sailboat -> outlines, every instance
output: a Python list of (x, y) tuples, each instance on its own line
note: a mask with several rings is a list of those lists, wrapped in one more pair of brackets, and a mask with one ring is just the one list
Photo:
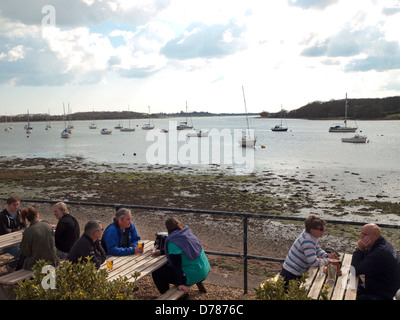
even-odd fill
[(193, 126), (188, 125), (187, 118), (187, 100), (186, 103), (186, 121), (184, 121), (180, 122), (178, 126), (177, 125), (177, 130), (180, 130), (193, 129)]
[(65, 138), (66, 139), (70, 138), (70, 135), (67, 128), (65, 114), (65, 108), (64, 103), (63, 103), (64, 119), (64, 125), (65, 129), (63, 130), (61, 134), (61, 138)]
[(347, 113), (348, 103), (347, 98), (347, 94), (346, 92), (345, 107), (345, 113), (344, 126), (340, 125), (336, 125), (332, 126), (329, 128), (329, 132), (343, 132), (341, 133), (350, 132), (354, 132), (359, 128), (357, 127), (348, 127), (347, 124)]
[(281, 121), (280, 125), (276, 125), (272, 128), (271, 129), (272, 131), (279, 132), (286, 132), (288, 129), (288, 127), (284, 127), (282, 123), (283, 112), (282, 105), (281, 108)]
[(45, 130), (48, 130), (52, 128), (51, 124), (50, 115), (50, 111), (49, 111), (47, 116), (48, 120), (48, 124), (46, 125)]
[(123, 132), (134, 132), (135, 130), (135, 128), (131, 128), (129, 112), (129, 105), (128, 107), (128, 113), (129, 119), (128, 124), (129, 122), (129, 127), (127, 128), (121, 128), (120, 131)]
[(247, 128), (247, 134), (245, 131), (245, 133), (239, 141), (239, 144), (243, 147), (254, 147), (256, 142), (256, 138), (255, 137), (251, 137), (250, 133), (249, 122), (248, 118), (246, 102), (244, 90), (244, 87), (242, 86), (243, 95), (245, 110), (246, 114)]
[(89, 126), (89, 129), (97, 129), (97, 126), (94, 115), (95, 113), (93, 109), (93, 120)]
[(33, 128), (30, 124), (29, 113), (29, 109), (27, 115), (28, 121), (27, 125), (24, 126), (24, 130), (25, 129), (27, 134), (30, 134)]
[(150, 120), (150, 106), (148, 106), (149, 110), (149, 123), (144, 124), (142, 127), (143, 130), (150, 130), (154, 129), (155, 126), (153, 125), (151, 125)]

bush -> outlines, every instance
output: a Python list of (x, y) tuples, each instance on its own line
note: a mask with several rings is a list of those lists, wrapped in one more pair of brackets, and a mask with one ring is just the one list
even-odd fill
[(311, 300), (307, 295), (307, 291), (304, 286), (304, 284), (309, 274), (303, 274), (300, 280), (290, 280), (287, 289), (285, 286), (285, 282), (283, 277), (278, 275), (261, 283), (259, 288), (255, 290), (257, 299), (262, 300)]
[(111, 281), (107, 281), (108, 272), (104, 269), (97, 270), (94, 264), (89, 259), (73, 265), (69, 260), (61, 263), (59, 267), (55, 268), (55, 288), (49, 288), (48, 279), (51, 273), (42, 273), (43, 268), (48, 264), (42, 260), (37, 262), (33, 269), (34, 273), (33, 279), (22, 282), (18, 284), (14, 291), (20, 300), (123, 300), (132, 299), (136, 284), (136, 279), (141, 273), (135, 272), (132, 276), (135, 280), (134, 282), (128, 282), (129, 279), (126, 277)]

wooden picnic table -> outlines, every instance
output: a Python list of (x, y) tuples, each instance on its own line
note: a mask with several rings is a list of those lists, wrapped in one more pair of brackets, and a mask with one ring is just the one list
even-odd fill
[(308, 290), (308, 296), (313, 299), (316, 300), (320, 298), (324, 285), (328, 285), (328, 291), (327, 298), (330, 300), (355, 300), (356, 298), (358, 282), (359, 278), (352, 274), (351, 273), (352, 268), (351, 267), (352, 254), (342, 253), (340, 255), (340, 260), (342, 265), (341, 269), (342, 271), (341, 275), (337, 275), (334, 280), (330, 280), (325, 272), (320, 271), (318, 267), (311, 267), (308, 272), (309, 276), (306, 281), (305, 286)]
[[(108, 280), (111, 281), (116, 279), (120, 276), (124, 277), (128, 277), (128, 281), (132, 281), (136, 280), (130, 276), (136, 271), (140, 272), (140, 276), (136, 279), (138, 280), (158, 269), (166, 263), (167, 259), (165, 255), (156, 256), (152, 256), (151, 253), (154, 246), (154, 241), (144, 240), (144, 252), (141, 254), (137, 254), (125, 256), (111, 256), (113, 263), (113, 269), (109, 271)], [(102, 269), (107, 269), (107, 263), (105, 262), (99, 267)]]
[(6, 234), (0, 236), (0, 249), (14, 245), (20, 243), (22, 240), (23, 230), (18, 230), (20, 231), (17, 231)]

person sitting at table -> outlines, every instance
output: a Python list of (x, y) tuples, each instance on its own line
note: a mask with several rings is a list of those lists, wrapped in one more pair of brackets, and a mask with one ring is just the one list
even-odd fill
[(67, 206), (64, 202), (60, 202), (55, 204), (53, 208), (53, 212), (55, 216), (58, 220), (58, 222), (55, 228), (55, 242), (57, 250), (57, 253), (61, 259), (65, 259), (73, 245), (80, 235), (80, 227), (77, 219), (70, 214)]
[(124, 256), (139, 253), (143, 253), (143, 248), (138, 248), (138, 241), (141, 239), (132, 221), (132, 215), (131, 211), (125, 208), (120, 208), (116, 213), (114, 220), (106, 229), (103, 234), (101, 242), (105, 250), (108, 255), (119, 256)]
[(31, 270), (38, 260), (44, 260), (51, 265), (56, 266), (59, 264), (59, 259), (57, 255), (54, 238), (54, 233), (50, 223), (39, 221), (39, 215), (36, 207), (35, 206), (22, 210), (21, 214), (24, 219), (27, 219), (30, 224), (28, 228), (24, 231), (20, 247), (21, 248), (21, 252), (25, 257), (23, 267), (24, 269)]
[[(21, 230), (26, 228), (26, 224), (21, 216), (21, 212), (19, 208), (20, 204), (19, 198), (15, 196), (11, 196), (6, 200), (7, 207), (0, 212), (0, 235), (2, 235)], [(13, 259), (23, 261), (20, 252), (20, 244), (17, 244), (4, 248), (3, 251), (13, 256)], [(12, 272), (16, 270), (20, 269), (21, 265), (19, 265), (17, 261), (7, 264), (7, 268), (8, 272)]]
[(305, 229), (293, 243), (286, 257), (281, 270), (280, 275), (284, 278), (286, 286), (288, 285), (290, 280), (298, 280), (311, 267), (319, 266), (321, 262), (326, 266), (330, 262), (338, 265), (338, 257), (336, 253), (329, 254), (322, 249), (319, 244), (319, 240), (324, 234), (326, 222), (314, 215), (310, 215), (305, 221)]
[(365, 275), (365, 284), (360, 281), (357, 293), (357, 300), (391, 300), (400, 287), (400, 256), (390, 243), (382, 237), (380, 228), (375, 224), (365, 224), (361, 230), (361, 235), (356, 248), (353, 254), (351, 264), (355, 269), (356, 275)]
[[(188, 293), (188, 286), (201, 282), (206, 278), (210, 270), (210, 265), (201, 244), (198, 239), (188, 226), (184, 226), (177, 218), (168, 218), (165, 223), (168, 233), (165, 244), (165, 251), (168, 263), (152, 273), (153, 281), (161, 294), (165, 293), (169, 288), (169, 284), (173, 284), (177, 286), (179, 290), (184, 291), (185, 294)], [(160, 255), (162, 251), (156, 250), (152, 255)]]
[(106, 254), (103, 247), (101, 246), (100, 241), (103, 231), (102, 224), (98, 221), (88, 221), (85, 226), (83, 235), (75, 242), (70, 251), (66, 259), (74, 263), (78, 263), (79, 258), (82, 258), (82, 261), (90, 259), (90, 261), (94, 263), (98, 270), (100, 266), (106, 259)]

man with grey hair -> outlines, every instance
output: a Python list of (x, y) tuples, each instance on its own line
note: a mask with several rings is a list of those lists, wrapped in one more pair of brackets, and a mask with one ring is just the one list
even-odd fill
[(138, 253), (143, 253), (143, 248), (138, 248), (138, 241), (141, 239), (132, 221), (132, 215), (131, 211), (125, 208), (120, 208), (116, 213), (116, 217), (114, 218), (114, 222), (109, 225), (104, 232), (102, 240), (102, 244), (106, 251), (107, 255), (119, 256), (123, 256), (130, 255)]
[(100, 221), (88, 221), (85, 226), (83, 235), (75, 242), (68, 255), (66, 259), (74, 263), (79, 263), (79, 258), (83, 259), (80, 261), (88, 260), (88, 257), (94, 263), (97, 269), (99, 268), (106, 258), (106, 254), (103, 248), (100, 244), (100, 240), (103, 233), (103, 229)]

